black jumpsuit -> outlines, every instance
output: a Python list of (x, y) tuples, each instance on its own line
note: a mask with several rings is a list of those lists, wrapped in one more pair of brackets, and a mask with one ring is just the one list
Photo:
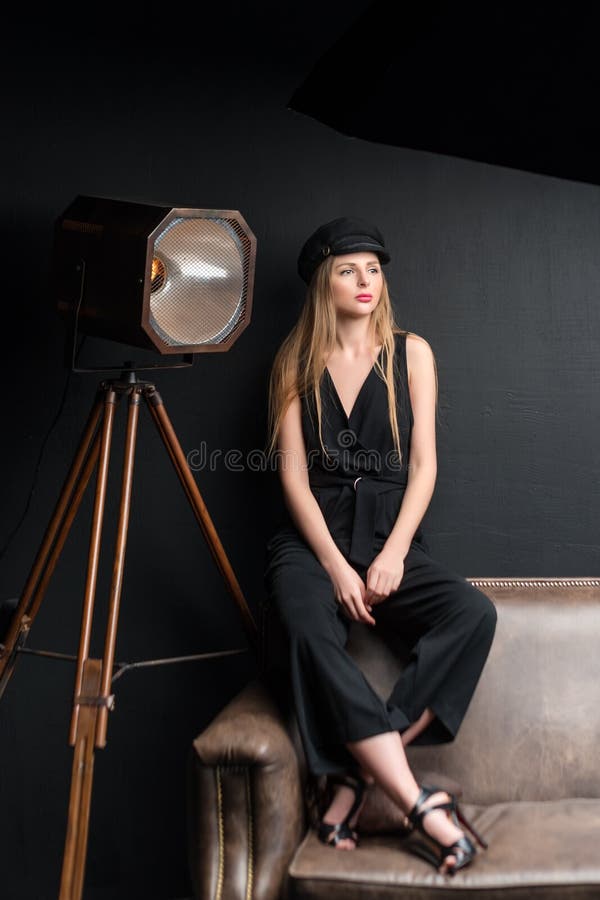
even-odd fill
[[(491, 647), (496, 623), (496, 610), (490, 599), (463, 577), (432, 559), (420, 525), (404, 561), (404, 573), (398, 590), (372, 608), (378, 628), (397, 632), (409, 650), (408, 660), (388, 699), (380, 698), (345, 648), (350, 620), (335, 599), (332, 581), (309, 546), (288, 516), (266, 544), (264, 579), (266, 592), (262, 614), (276, 621), (278, 634), (284, 639), (288, 697), (292, 701), (309, 771), (315, 776), (356, 770), (356, 762), (344, 744), (394, 729), (402, 732), (429, 707), (436, 716), (413, 744), (435, 744), (453, 740), (463, 719)], [(315, 404), (302, 399), (302, 425), (308, 460), (310, 485), (338, 548), (366, 582), (366, 570), (385, 542), (397, 518), (407, 482), (413, 416), (408, 385), (405, 334), (395, 334), (395, 381), (402, 456), (401, 465), (395, 452), (389, 420), (387, 390), (374, 365), (363, 383), (351, 412), (347, 417), (327, 368), (321, 382), (323, 441), (330, 457), (323, 456), (317, 436)]]

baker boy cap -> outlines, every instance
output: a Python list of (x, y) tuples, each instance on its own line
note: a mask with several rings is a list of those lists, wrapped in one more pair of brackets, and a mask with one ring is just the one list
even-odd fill
[(298, 274), (308, 284), (317, 268), (326, 257), (331, 255), (335, 256), (356, 252), (367, 252), (371, 251), (377, 255), (383, 265), (390, 261), (390, 254), (385, 250), (383, 234), (373, 225), (363, 219), (347, 217), (340, 217), (321, 226), (307, 239), (300, 252), (298, 259)]

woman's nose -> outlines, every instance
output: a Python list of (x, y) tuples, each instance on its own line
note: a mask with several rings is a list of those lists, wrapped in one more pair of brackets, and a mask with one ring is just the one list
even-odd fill
[(362, 273), (358, 272), (358, 278), (357, 278), (359, 285), (364, 285), (368, 284), (369, 279), (367, 273)]

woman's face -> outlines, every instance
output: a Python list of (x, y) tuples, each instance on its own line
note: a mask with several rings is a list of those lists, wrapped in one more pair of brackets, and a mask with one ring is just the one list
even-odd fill
[(355, 317), (366, 316), (373, 312), (379, 302), (383, 286), (383, 279), (380, 262), (376, 255), (369, 252), (359, 252), (334, 257), (331, 275), (331, 285), (336, 313)]

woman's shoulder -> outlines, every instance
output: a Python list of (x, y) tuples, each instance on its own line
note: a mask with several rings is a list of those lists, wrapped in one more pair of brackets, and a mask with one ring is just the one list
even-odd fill
[(401, 332), (396, 332), (396, 340), (400, 334), (405, 341), (407, 352), (416, 355), (421, 354), (423, 357), (429, 355), (433, 352), (430, 343), (422, 336), (413, 332), (407, 331), (403, 331)]
[(422, 336), (412, 331), (399, 329), (395, 329), (394, 334), (396, 339), (402, 338), (406, 340), (407, 347), (420, 344), (421, 345), (430, 346), (427, 340)]
[(413, 332), (399, 329), (395, 329), (393, 333), (396, 344), (403, 343), (408, 353), (420, 354), (425, 354), (432, 351), (430, 344), (424, 337)]
[(405, 342), (407, 366), (409, 382), (411, 373), (419, 366), (432, 359), (433, 355), (433, 351), (429, 342), (422, 336), (413, 332), (408, 331), (396, 332), (396, 340), (401, 333), (402, 338)]

